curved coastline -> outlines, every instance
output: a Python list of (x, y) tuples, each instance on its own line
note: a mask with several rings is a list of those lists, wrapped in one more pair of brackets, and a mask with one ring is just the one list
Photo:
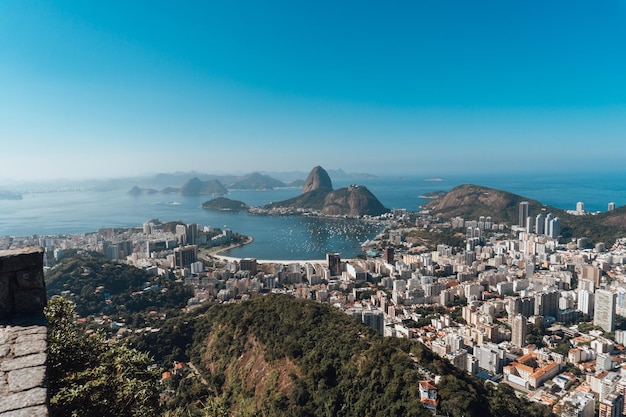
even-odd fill
[(207, 251), (210, 256), (218, 257), (218, 258), (222, 257), (227, 258), (239, 259), (240, 258), (229, 257), (222, 255), (221, 254), (232, 249), (246, 245), (251, 243), (254, 242), (254, 237), (250, 236), (246, 236), (246, 240), (244, 242), (240, 243), (232, 244), (225, 248), (217, 248), (214, 250), (209, 249), (208, 251)]
[[(252, 243), (254, 241), (254, 237), (248, 236), (245, 242), (231, 245), (225, 248), (217, 250), (213, 252), (209, 250), (206, 254), (224, 261), (233, 262), (238, 262), (245, 258), (222, 255), (226, 251)], [(297, 263), (303, 264), (306, 263), (326, 263), (326, 259), (316, 260), (275, 260), (257, 259), (257, 264), (264, 264), (266, 263), (287, 265)]]

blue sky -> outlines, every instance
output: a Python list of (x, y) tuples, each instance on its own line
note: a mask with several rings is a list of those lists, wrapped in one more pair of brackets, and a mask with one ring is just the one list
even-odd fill
[(95, 178), (194, 170), (206, 173), (307, 170), (315, 166), (378, 174), (441, 175), (464, 172), (552, 171), (622, 169), (626, 153), (626, 1), (433, 1), (258, 2), (58, 1), (0, 0), (0, 179)]

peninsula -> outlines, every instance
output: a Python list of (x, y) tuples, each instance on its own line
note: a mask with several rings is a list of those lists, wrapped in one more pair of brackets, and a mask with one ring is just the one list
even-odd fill
[(319, 165), (312, 169), (304, 183), (301, 195), (284, 201), (271, 203), (262, 208), (270, 212), (281, 212), (285, 210), (300, 211), (310, 211), (321, 215), (358, 217), (367, 216), (379, 216), (389, 211), (365, 186), (353, 185), (335, 190), (333, 188), (331, 179), (327, 172)]

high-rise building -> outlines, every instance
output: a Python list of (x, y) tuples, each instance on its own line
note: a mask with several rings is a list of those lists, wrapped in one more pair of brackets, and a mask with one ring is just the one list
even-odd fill
[(390, 264), (394, 264), (394, 248), (392, 247), (386, 247), (384, 251), (383, 258), (385, 261), (386, 262)]
[(178, 241), (180, 245), (187, 245), (188, 241), (187, 236), (187, 226), (182, 224), (177, 224), (179, 225), (176, 225), (175, 233), (177, 240)]
[(552, 213), (548, 213), (545, 218), (544, 223), (544, 233), (545, 235), (549, 235), (550, 224), (554, 217)]
[(511, 343), (515, 346), (521, 347), (526, 345), (527, 327), (527, 318), (520, 314), (518, 314), (511, 319), (512, 337)]
[(512, 317), (517, 316), (515, 315), (520, 314), (527, 318), (534, 315), (535, 298), (531, 297), (523, 297), (521, 298), (518, 297), (509, 299), (509, 316)]
[(361, 319), (363, 323), (375, 330), (381, 335), (384, 335), (384, 313), (379, 310), (363, 310), (362, 313)]
[(519, 224), (517, 224), (521, 227), (526, 228), (527, 224), (527, 221), (529, 213), (529, 205), (528, 201), (521, 201), (519, 205)]
[(561, 232), (561, 223), (559, 217), (553, 217), (550, 212), (546, 217), (546, 221), (545, 234), (550, 237), (554, 239), (558, 238)]
[(609, 204), (608, 202), (608, 211), (612, 211), (615, 210), (615, 204), (614, 202), (610, 202)]
[(583, 289), (578, 289), (578, 310), (584, 314), (593, 315), (594, 311), (594, 295), (592, 291), (587, 290)]
[(592, 281), (595, 288), (599, 288), (601, 280), (602, 275), (602, 271), (598, 266), (592, 265), (582, 265), (581, 267), (580, 276), (581, 280), (587, 280)]
[(187, 228), (187, 240), (188, 244), (195, 245), (197, 244), (198, 230), (198, 224), (196, 223), (186, 224)]
[(611, 332), (615, 330), (616, 302), (616, 296), (617, 295), (608, 290), (600, 289), (595, 292), (594, 325), (599, 326), (607, 332)]
[(535, 294), (535, 308), (534, 315), (539, 316), (547, 316), (556, 317), (557, 315), (558, 307), (559, 291), (549, 291), (547, 292), (541, 292)]
[(544, 217), (542, 213), (539, 213), (535, 218), (535, 228), (534, 232), (539, 235), (543, 235), (545, 230)]
[(341, 270), (341, 258), (339, 253), (327, 253), (326, 257), (329, 270), (330, 270), (331, 276), (340, 276), (342, 271)]
[(256, 258), (245, 258), (240, 260), (240, 270), (245, 271), (249, 271), (251, 276), (252, 276), (256, 275), (257, 271), (257, 262)]
[(197, 261), (197, 245), (189, 245), (176, 248), (174, 250), (175, 267), (182, 268), (190, 268), (191, 264)]

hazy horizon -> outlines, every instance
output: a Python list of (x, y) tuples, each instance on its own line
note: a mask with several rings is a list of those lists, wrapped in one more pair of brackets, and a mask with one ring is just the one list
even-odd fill
[(464, 173), (607, 171), (621, 166), (626, 150), (626, 56), (624, 52), (626, 3), (614, 1), (593, 5), (580, 1), (556, 3), (533, 1), (518, 4), (493, 1), (470, 3), (456, 0), (443, 2), (399, 2), (383, 5), (358, 2), (299, 4), (288, 2), (189, 3), (182, 7), (160, 2), (0, 2), (0, 91), (1, 184), (16, 181), (109, 179), (177, 172), (228, 173), (308, 171), (314, 166), (375, 175), (441, 176)]

